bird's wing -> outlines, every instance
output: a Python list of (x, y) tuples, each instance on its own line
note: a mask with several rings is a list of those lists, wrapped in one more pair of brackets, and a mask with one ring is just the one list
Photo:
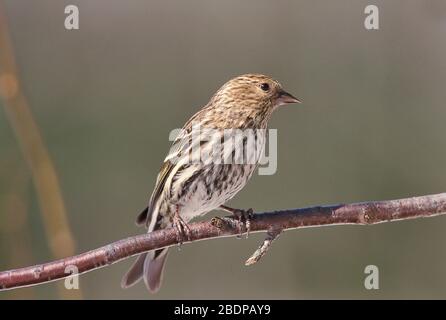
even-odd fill
[(149, 204), (138, 216), (136, 222), (139, 225), (146, 224), (147, 227), (152, 219), (153, 212), (157, 211), (158, 200), (164, 191), (170, 189), (169, 183), (173, 180), (168, 177), (173, 177), (175, 174), (184, 169), (184, 165), (190, 158), (190, 154), (192, 146), (192, 129), (195, 124), (201, 125), (203, 119), (210, 105), (206, 105), (196, 113), (187, 121), (174, 141), (167, 156), (166, 157), (158, 175), (155, 187), (150, 199)]
[(188, 160), (192, 142), (190, 121), (189, 120), (174, 141), (167, 156), (166, 157), (158, 175), (154, 189), (150, 198), (149, 204), (138, 216), (136, 222), (139, 225), (145, 224), (148, 227), (152, 219), (153, 212), (157, 212), (157, 207), (159, 204), (159, 200), (163, 192), (170, 190), (170, 185), (171, 179), (168, 178), (172, 176), (178, 171), (182, 169), (182, 165)]

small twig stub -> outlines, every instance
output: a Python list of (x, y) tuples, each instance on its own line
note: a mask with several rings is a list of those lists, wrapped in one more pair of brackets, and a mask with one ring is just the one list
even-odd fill
[(251, 257), (246, 260), (245, 265), (248, 266), (257, 263), (267, 252), (269, 248), (270, 248), (273, 241), (278, 238), (282, 231), (282, 229), (273, 227), (268, 230), (266, 238), (256, 251), (251, 255)]

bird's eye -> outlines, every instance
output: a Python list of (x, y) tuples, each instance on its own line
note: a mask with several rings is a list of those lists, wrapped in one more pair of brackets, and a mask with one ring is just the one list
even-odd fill
[(268, 83), (262, 83), (260, 86), (261, 89), (266, 92), (269, 91), (270, 87)]

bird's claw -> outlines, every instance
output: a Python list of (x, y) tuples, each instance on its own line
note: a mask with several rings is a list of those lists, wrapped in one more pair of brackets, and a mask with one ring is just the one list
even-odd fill
[(233, 222), (235, 222), (230, 224), (233, 225), (237, 225), (238, 231), (239, 229), (239, 235), (236, 237), (240, 239), (243, 234), (243, 227), (245, 227), (246, 231), (246, 238), (248, 238), (251, 228), (251, 219), (253, 215), (253, 209), (251, 208), (246, 210), (231, 208), (223, 205), (219, 207), (221, 209), (228, 212), (232, 213), (233, 217)]
[(248, 238), (251, 230), (251, 219), (253, 214), (253, 210), (254, 209), (250, 208), (246, 210), (240, 209), (234, 209), (233, 213), (234, 217), (238, 220), (239, 236), (238, 234), (237, 238), (241, 238), (243, 234), (243, 227), (245, 227), (246, 231), (246, 238)]
[(176, 236), (178, 244), (181, 246), (185, 239), (190, 242), (191, 236), (191, 231), (189, 226), (179, 215), (175, 215), (173, 219), (173, 225), (176, 231)]

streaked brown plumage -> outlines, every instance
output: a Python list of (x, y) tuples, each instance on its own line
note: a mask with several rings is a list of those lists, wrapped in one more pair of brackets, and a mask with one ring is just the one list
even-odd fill
[[(147, 225), (148, 232), (169, 227), (176, 227), (180, 236), (188, 231), (187, 222), (196, 217), (223, 206), (230, 199), (244, 187), (256, 168), (265, 144), (267, 124), (274, 110), (283, 104), (300, 102), (295, 97), (284, 91), (280, 83), (267, 76), (259, 74), (247, 74), (231, 79), (221, 87), (204, 107), (189, 119), (176, 139), (160, 170), (148, 207), (138, 216), (137, 223)], [(223, 155), (223, 163), (217, 163), (201, 161), (197, 162), (191, 161), (191, 154), (195, 154), (193, 132), (195, 126), (205, 129), (213, 129), (215, 134), (207, 141), (199, 141), (200, 152), (211, 149), (221, 142), (225, 129), (255, 130), (253, 135), (255, 142), (259, 146), (250, 156), (250, 161), (239, 163), (232, 161), (236, 150)], [(127, 288), (143, 278), (147, 287), (151, 292), (157, 291), (161, 283), (162, 273), (167, 255), (167, 249), (161, 249), (154, 252), (141, 254), (123, 279), (122, 286)], [(228, 148), (238, 148), (230, 144)]]

